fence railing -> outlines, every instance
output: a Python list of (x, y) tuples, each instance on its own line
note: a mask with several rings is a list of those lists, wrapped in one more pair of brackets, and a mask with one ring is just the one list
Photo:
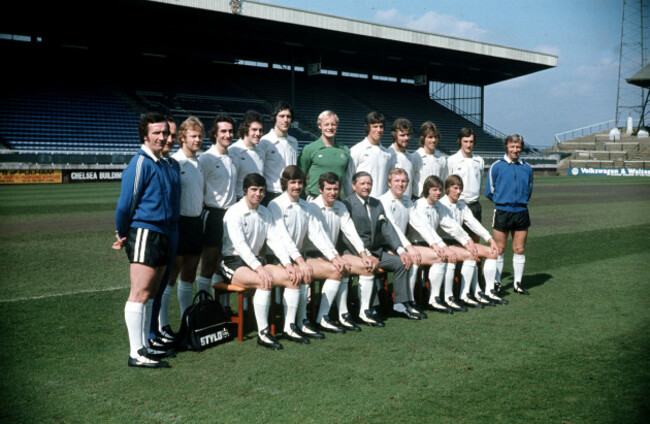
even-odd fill
[(481, 123), (479, 118), (476, 117), (476, 114), (471, 114), (458, 107), (458, 106), (447, 100), (434, 96), (433, 95), (432, 99), (446, 108), (468, 120), (476, 125), (480, 127), (487, 133), (498, 139), (505, 139), (507, 135), (493, 127), (485, 123)]
[[(617, 126), (616, 121), (613, 119), (611, 120), (593, 124), (583, 127), (561, 133), (555, 134), (555, 142), (561, 142), (570, 139), (574, 138), (588, 135), (600, 132), (606, 130), (611, 129)], [(638, 125), (638, 118), (633, 121), (633, 127)], [(624, 122), (623, 126), (627, 125)]]

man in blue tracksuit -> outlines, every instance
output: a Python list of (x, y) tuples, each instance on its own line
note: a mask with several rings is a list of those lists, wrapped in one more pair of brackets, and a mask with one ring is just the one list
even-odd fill
[(169, 259), (169, 236), (173, 228), (172, 185), (169, 173), (161, 159), (161, 154), (169, 133), (169, 125), (163, 115), (151, 113), (143, 116), (139, 125), (139, 135), (143, 144), (122, 174), (121, 194), (116, 209), (116, 242), (112, 244), (113, 249), (119, 250), (125, 247), (130, 263), (130, 275), (131, 287), (129, 296), (125, 306), (125, 319), (129, 336), (130, 348), (128, 366), (154, 368), (167, 367), (168, 363), (161, 360), (168, 352), (151, 349), (148, 339), (150, 324), (152, 303), (162, 276)]
[(524, 145), (523, 137), (517, 134), (507, 136), (504, 145), (507, 153), (503, 157), (491, 165), (485, 187), (485, 196), (495, 204), (493, 220), (493, 236), (499, 248), (499, 257), (497, 261), (497, 281), (499, 281), (503, 267), (503, 255), (506, 245), (508, 233), (512, 234), (514, 285), (514, 291), (525, 296), (530, 293), (521, 285), (525, 261), (524, 249), (530, 223), (528, 205), (533, 187), (533, 174), (531, 166), (521, 159), (520, 155)]
[(181, 194), (180, 165), (171, 155), (171, 151), (177, 140), (177, 126), (175, 120), (170, 116), (165, 116), (169, 126), (169, 133), (161, 155), (162, 163), (167, 165), (166, 169), (169, 173), (172, 187), (172, 192), (171, 196), (172, 200), (173, 221), (171, 230), (169, 236), (169, 252), (170, 250), (169, 262), (166, 267), (153, 302), (149, 336), (150, 345), (156, 349), (163, 350), (170, 350), (174, 345), (174, 339), (175, 333), (172, 332), (170, 327), (166, 326), (164, 330), (160, 324), (159, 317), (163, 295), (168, 284), (177, 250), (179, 237), (178, 228), (178, 221), (180, 217), (180, 200)]

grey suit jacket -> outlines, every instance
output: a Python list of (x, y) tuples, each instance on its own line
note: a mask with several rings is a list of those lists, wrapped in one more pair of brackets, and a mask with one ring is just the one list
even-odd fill
[[(359, 235), (364, 244), (364, 247), (377, 257), (381, 257), (383, 251), (389, 249), (395, 251), (400, 247), (403, 247), (397, 234), (391, 223), (387, 218), (382, 204), (378, 199), (371, 197), (368, 198), (372, 219), (369, 218), (365, 207), (357, 196), (353, 194), (343, 201), (349, 212)], [(343, 236), (343, 240), (349, 251), (355, 252), (353, 245)]]

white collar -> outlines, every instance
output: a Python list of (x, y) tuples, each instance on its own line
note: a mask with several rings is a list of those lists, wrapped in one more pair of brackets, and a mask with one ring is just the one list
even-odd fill
[(149, 156), (155, 161), (153, 162), (158, 162), (159, 158), (155, 156), (149, 147), (144, 144), (142, 144), (141, 149)]

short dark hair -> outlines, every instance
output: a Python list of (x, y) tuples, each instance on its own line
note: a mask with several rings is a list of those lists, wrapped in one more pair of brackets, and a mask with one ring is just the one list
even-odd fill
[(368, 134), (370, 130), (370, 126), (373, 124), (377, 124), (379, 123), (384, 124), (385, 119), (383, 115), (380, 113), (376, 111), (371, 111), (373, 112), (368, 113), (365, 118), (365, 128), (366, 134)]
[(138, 130), (141, 143), (144, 142), (144, 138), (148, 135), (149, 128), (149, 124), (162, 123), (168, 123), (167, 117), (162, 114), (154, 112), (149, 112), (142, 116), (139, 122)]
[(456, 141), (459, 147), (461, 146), (461, 139), (467, 137), (474, 136), (475, 138), (475, 143), (476, 141), (476, 137), (474, 132), (472, 128), (464, 127), (460, 129), (457, 140)]
[(509, 142), (519, 143), (520, 141), (522, 149), (523, 149), (524, 145), (524, 140), (523, 136), (520, 135), (515, 133), (515, 134), (508, 135), (504, 142), (504, 147), (506, 147)]
[(285, 101), (279, 101), (274, 104), (273, 104), (270, 115), (271, 121), (274, 125), (275, 124), (277, 115), (282, 111), (285, 110), (289, 110), (289, 111), (293, 118), (294, 113), (293, 109), (289, 103)]
[(285, 167), (281, 174), (280, 183), (281, 181), (281, 187), (284, 192), (287, 189), (288, 181), (298, 179), (302, 180), (304, 185), (306, 178), (306, 174), (302, 169), (295, 165), (290, 165)]
[(324, 189), (324, 184), (326, 183), (331, 184), (340, 183), (340, 179), (339, 179), (338, 175), (332, 172), (326, 172), (322, 174), (321, 174), (318, 181), (318, 186), (321, 190)]
[(360, 172), (356, 172), (352, 177), (351, 183), (354, 184), (356, 184), (357, 180), (362, 177), (370, 177), (370, 178), (372, 182), (372, 178), (371, 174), (365, 171), (358, 171)]
[(218, 133), (218, 124), (221, 122), (226, 122), (230, 123), (233, 127), (233, 132), (235, 126), (233, 118), (229, 114), (225, 113), (221, 113), (216, 115), (209, 133), (210, 139), (213, 143), (214, 142)]
[(454, 185), (460, 186), (462, 190), (464, 187), (463, 181), (461, 177), (455, 174), (453, 174), (446, 178), (445, 183), (445, 194), (448, 194), (449, 188)]
[(250, 127), (253, 122), (259, 122), (262, 126), (262, 130), (264, 127), (264, 119), (262, 115), (258, 112), (254, 110), (248, 110), (244, 115), (238, 129), (238, 134), (239, 138), (244, 138), (248, 133)]
[(266, 188), (266, 180), (263, 176), (258, 173), (249, 173), (244, 177), (243, 182), (243, 190), (246, 194), (247, 189), (253, 186), (258, 187), (262, 187)]
[(165, 117), (165, 121), (169, 123), (174, 123), (176, 125), (177, 123), (174, 117), (170, 115), (164, 115)]
[(421, 126), (419, 132), (419, 146), (422, 147), (424, 146), (424, 141), (427, 135), (431, 133), (440, 141), (440, 133), (436, 125), (431, 121), (425, 121)]
[(419, 196), (424, 198), (428, 197), (430, 189), (434, 187), (438, 187), (442, 188), (443, 184), (442, 180), (438, 177), (434, 175), (429, 175), (425, 180), (423, 184), (423, 188), (421, 194)]
[(397, 136), (397, 131), (412, 132), (412, 124), (408, 119), (404, 118), (397, 118), (393, 123), (390, 130), (394, 142)]

